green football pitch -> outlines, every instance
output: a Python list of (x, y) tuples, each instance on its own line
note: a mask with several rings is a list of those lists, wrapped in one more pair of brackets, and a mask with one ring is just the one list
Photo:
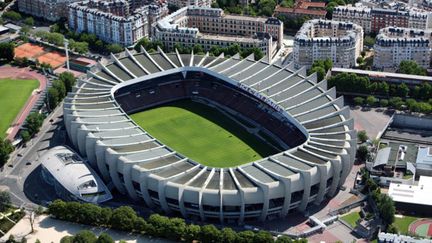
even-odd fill
[(7, 130), (25, 104), (34, 89), (38, 88), (39, 84), (37, 80), (24, 80), (4, 79), (0, 79), (0, 137), (4, 137)]
[(178, 152), (195, 161), (207, 166), (223, 168), (235, 166), (246, 163), (251, 162), (278, 152), (258, 138), (248, 132), (234, 121), (216, 109), (190, 100), (182, 100), (137, 113), (131, 115), (131, 118), (145, 130), (160, 141)]

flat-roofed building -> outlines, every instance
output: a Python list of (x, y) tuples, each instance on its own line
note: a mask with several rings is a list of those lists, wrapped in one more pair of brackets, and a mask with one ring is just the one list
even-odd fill
[(388, 195), (392, 198), (395, 203), (397, 208), (407, 210), (415, 210), (422, 213), (422, 214), (431, 215), (432, 201), (430, 200), (430, 196), (432, 193), (432, 177), (424, 176), (420, 176), (420, 178), (417, 185), (405, 184), (395, 183), (391, 183), (388, 191)]
[(64, 18), (68, 18), (68, 10), (67, 6), (72, 3), (80, 0), (18, 0), (17, 2), (19, 11), (30, 15), (38, 17), (43, 18), (50, 21), (56, 21), (63, 17)]
[(158, 21), (154, 28), (154, 34), (153, 38), (162, 42), (169, 50), (173, 50), (176, 44), (192, 47), (199, 43), (205, 50), (209, 50), (213, 46), (228, 46), (232, 44), (238, 44), (244, 48), (256, 47), (261, 49), (265, 53), (272, 55), (282, 46), (283, 38), (283, 23), (275, 18), (268, 18), (245, 16), (225, 14), (223, 10), (219, 8), (207, 8), (193, 6), (182, 8), (175, 12)]
[(296, 67), (306, 66), (310, 67), (315, 60), (331, 59), (335, 67), (350, 67), (355, 66), (357, 57), (359, 57), (363, 47), (363, 28), (356, 24), (344, 22), (325, 20), (310, 20), (304, 24), (295, 36), (293, 54)]
[(393, 68), (397, 68), (402, 61), (406, 60), (410, 60), (414, 61), (424, 68), (429, 68), (431, 61), (431, 31), (419, 29), (403, 28), (389, 27), (381, 30), (377, 36), (374, 48), (375, 52), (373, 64), (374, 67), (380, 69)]
[(168, 4), (173, 5), (179, 8), (185, 7), (188, 6), (195, 6), (206, 7), (210, 7), (212, 2), (211, 0), (168, 0)]

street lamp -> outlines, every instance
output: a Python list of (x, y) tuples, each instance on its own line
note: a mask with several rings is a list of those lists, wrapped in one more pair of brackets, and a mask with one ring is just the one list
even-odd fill
[(70, 71), (69, 61), (69, 57), (68, 48), (69, 42), (66, 38), (64, 41), (64, 45), (66, 54), (66, 61), (67, 71)]

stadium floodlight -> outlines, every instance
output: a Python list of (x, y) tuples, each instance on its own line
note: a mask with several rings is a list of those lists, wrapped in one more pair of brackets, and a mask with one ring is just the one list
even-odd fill
[(66, 56), (66, 62), (67, 70), (70, 71), (69, 59), (69, 55), (68, 51), (69, 41), (68, 39), (64, 39), (64, 45)]

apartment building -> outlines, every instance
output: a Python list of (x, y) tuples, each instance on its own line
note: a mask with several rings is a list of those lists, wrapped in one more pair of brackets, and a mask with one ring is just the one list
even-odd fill
[(358, 58), (363, 47), (363, 28), (359, 25), (348, 22), (344, 22), (325, 20), (311, 20), (306, 22), (297, 33), (295, 37), (293, 53), (294, 61), (295, 66), (299, 68), (303, 66), (311, 67), (311, 66), (315, 60), (331, 59), (335, 67), (352, 67), (356, 65), (356, 59)]
[(98, 0), (78, 2), (69, 5), (69, 28), (79, 33), (84, 32), (96, 34), (100, 39), (110, 43), (115, 43), (124, 46), (129, 46), (134, 44), (143, 37), (148, 37), (150, 32), (150, 27), (153, 22), (158, 20), (168, 12), (166, 4), (160, 2), (148, 4), (140, 3), (134, 3), (133, 1), (119, 0), (110, 0), (106, 1)]
[(403, 10), (395, 8), (382, 8), (374, 7), (370, 8), (366, 7), (353, 7), (339, 6), (334, 9), (333, 15), (333, 19), (337, 21), (352, 22), (363, 27), (365, 33), (378, 33), (380, 29), (392, 26), (397, 27), (412, 28), (427, 29), (432, 28), (432, 13), (418, 10), (418, 9)]
[(206, 7), (210, 7), (212, 2), (212, 0), (168, 0), (168, 4), (171, 4), (180, 8), (188, 6), (195, 6)]
[(302, 0), (297, 2), (295, 6), (292, 8), (283, 7), (279, 5), (275, 8), (274, 15), (275, 16), (284, 16), (287, 18), (297, 18), (306, 17), (312, 19), (324, 19), (326, 15), (327, 11), (326, 12), (325, 5), (327, 5), (323, 2), (311, 2)]
[(371, 32), (371, 9), (366, 7), (358, 7), (342, 6), (338, 6), (334, 8), (333, 15), (333, 20), (337, 21), (346, 22), (351, 22), (361, 26), (366, 34)]
[(256, 47), (271, 56), (282, 46), (283, 38), (283, 23), (275, 18), (267, 18), (233, 15), (225, 14), (223, 10), (218, 8), (208, 8), (192, 6), (182, 8), (157, 22), (154, 28), (154, 39), (162, 41), (168, 49), (174, 49), (175, 44), (180, 44), (191, 47), (196, 44), (202, 45), (206, 51), (213, 46), (228, 46), (236, 43), (245, 48)]
[(388, 27), (382, 29), (377, 36), (374, 48), (375, 52), (373, 64), (375, 68), (382, 69), (396, 69), (402, 60), (410, 60), (414, 61), (425, 68), (429, 68), (431, 61), (431, 50), (432, 30), (427, 30), (408, 28)]
[(17, 2), (19, 11), (33, 16), (43, 18), (50, 21), (56, 21), (63, 17), (64, 18), (68, 18), (68, 13), (67, 6), (72, 3), (80, 0), (18, 0)]

